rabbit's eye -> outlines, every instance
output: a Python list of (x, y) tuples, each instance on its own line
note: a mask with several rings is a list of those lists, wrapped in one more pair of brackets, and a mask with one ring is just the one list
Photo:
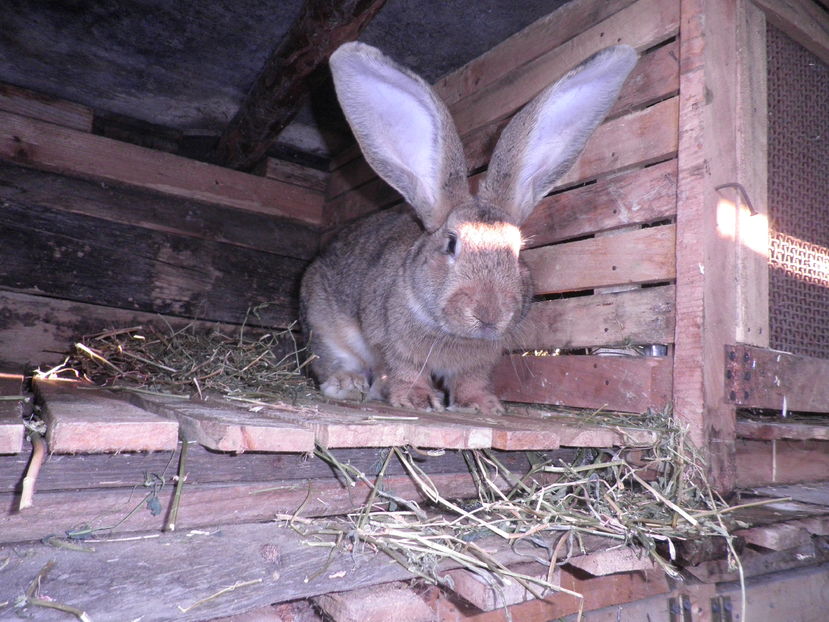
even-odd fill
[(451, 231), (447, 236), (446, 243), (444, 249), (445, 254), (455, 256), (457, 251), (457, 235)]

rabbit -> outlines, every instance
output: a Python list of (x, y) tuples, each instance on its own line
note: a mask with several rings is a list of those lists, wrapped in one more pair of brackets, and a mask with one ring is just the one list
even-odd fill
[(340, 46), (329, 59), (339, 102), (366, 159), (376, 173), (400, 193), (408, 205), (376, 212), (344, 228), (305, 271), (300, 290), (300, 317), (314, 359), (311, 364), (323, 394), (334, 399), (382, 399), (397, 407), (441, 410), (446, 406), (474, 409), (484, 415), (503, 415), (504, 407), (490, 387), (490, 375), (527, 313), (533, 294), (532, 276), (520, 256), (522, 238), (519, 228), (539, 202), (576, 159), (590, 135), (607, 114), (638, 57), (633, 48), (621, 44), (596, 53), (537, 96), (509, 122), (498, 141), (478, 196), (471, 195), (462, 143), (445, 104), (424, 80), (368, 45), (353, 41)]

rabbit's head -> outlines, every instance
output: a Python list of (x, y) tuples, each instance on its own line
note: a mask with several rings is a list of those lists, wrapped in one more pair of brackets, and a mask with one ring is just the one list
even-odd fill
[(475, 197), (470, 192), (462, 143), (446, 106), (426, 82), (368, 45), (354, 42), (342, 45), (332, 56), (330, 62), (339, 101), (366, 158), (375, 171), (405, 198), (423, 225), (423, 233), (408, 256), (401, 279), (407, 292), (409, 310), (421, 320), (453, 336), (497, 341), (525, 314), (532, 291), (527, 269), (518, 257), (522, 243), (520, 228), (540, 200), (573, 163), (591, 134), (607, 113), (638, 56), (630, 46), (617, 46), (600, 51), (542, 92), (510, 121), (496, 145), (486, 177)]

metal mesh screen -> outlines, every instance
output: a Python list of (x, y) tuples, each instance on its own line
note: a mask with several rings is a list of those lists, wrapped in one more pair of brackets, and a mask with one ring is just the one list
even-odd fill
[(816, 357), (829, 358), (829, 66), (773, 26), (769, 26), (767, 36), (768, 82), (768, 152), (770, 240), (770, 344), (773, 348)]

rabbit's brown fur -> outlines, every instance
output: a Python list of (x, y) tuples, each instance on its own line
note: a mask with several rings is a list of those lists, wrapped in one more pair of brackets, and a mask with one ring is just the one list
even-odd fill
[(343, 45), (331, 59), (339, 98), (370, 165), (408, 200), (409, 206), (379, 212), (343, 229), (307, 271), (301, 287), (301, 316), (315, 359), (311, 366), (326, 396), (356, 400), (366, 394), (388, 400), (394, 406), (442, 409), (448, 392), (449, 403), (493, 415), (504, 409), (489, 387), (491, 370), (525, 318), (533, 291), (529, 272), (519, 255), (521, 240), (519, 228), (540, 199), (570, 166), (590, 134), (605, 115), (637, 57), (630, 48), (618, 47), (598, 54), (545, 91), (511, 121), (495, 149), (489, 174), (477, 197), (469, 194), (461, 142), (445, 107), (423, 80), (368, 46), (356, 43)]

